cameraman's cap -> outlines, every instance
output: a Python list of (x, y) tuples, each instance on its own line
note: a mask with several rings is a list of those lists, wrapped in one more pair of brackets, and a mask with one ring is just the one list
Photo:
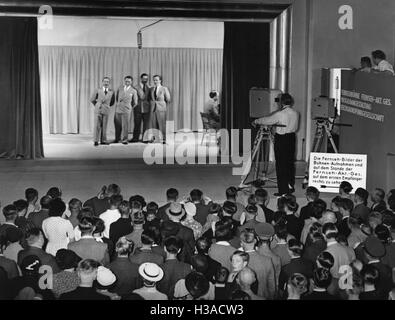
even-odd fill
[(254, 228), (255, 232), (259, 238), (260, 238), (263, 240), (267, 240), (274, 236), (275, 232), (274, 228), (271, 224), (267, 223), (259, 223), (254, 226)]

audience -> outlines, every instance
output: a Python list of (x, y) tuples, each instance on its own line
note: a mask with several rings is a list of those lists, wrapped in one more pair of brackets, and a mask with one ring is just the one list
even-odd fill
[[(353, 186), (344, 180), (339, 187), (339, 194), (327, 205), (316, 188), (308, 187), (306, 191), (307, 204), (300, 209), (295, 196), (286, 195), (278, 199), (276, 213), (268, 208), (268, 192), (261, 188), (242, 192), (247, 206), (237, 202), (239, 191), (233, 186), (226, 190), (226, 201), (221, 205), (212, 201), (197, 189), (191, 191), (188, 198), (178, 203), (178, 191), (171, 187), (166, 194), (168, 203), (161, 208), (154, 202), (148, 202), (140, 195), (133, 195), (125, 202), (118, 186), (114, 184), (102, 188), (99, 195), (83, 203), (75, 197), (68, 202), (68, 212), (59, 187), (52, 187), (38, 202), (39, 195), (36, 189), (28, 188), (25, 193), (26, 200), (18, 200), (2, 208), (5, 221), (0, 228), (0, 298), (20, 300), (117, 300), (166, 299), (187, 300), (271, 300), (275, 299), (328, 300), (385, 300), (394, 296), (395, 286), (392, 272), (395, 267), (395, 190), (391, 190), (386, 197), (384, 190), (377, 188), (371, 193), (358, 187), (352, 197)], [(40, 287), (37, 282), (50, 280), (52, 286)], [(42, 270), (50, 270), (51, 277), (43, 277)]]

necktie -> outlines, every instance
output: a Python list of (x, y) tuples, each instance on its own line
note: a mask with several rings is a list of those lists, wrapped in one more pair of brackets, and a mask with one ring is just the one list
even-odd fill
[(105, 92), (105, 95), (107, 95), (108, 89), (106, 87), (104, 94)]
[(154, 93), (155, 101), (157, 99), (157, 95), (158, 87), (156, 87)]
[(146, 84), (144, 84), (143, 89), (144, 94), (146, 94), (146, 93), (147, 89), (146, 91), (147, 87)]

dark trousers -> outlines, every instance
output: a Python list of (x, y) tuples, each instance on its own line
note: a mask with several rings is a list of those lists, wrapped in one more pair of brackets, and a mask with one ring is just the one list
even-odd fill
[(133, 112), (134, 112), (134, 125), (133, 136), (133, 140), (139, 140), (141, 132), (141, 124), (143, 121), (143, 140), (145, 131), (149, 128), (150, 120), (150, 114), (149, 112), (145, 113), (141, 113), (140, 111), (135, 108)]
[(281, 194), (285, 194), (289, 193), (289, 185), (294, 187), (295, 183), (295, 150), (296, 136), (294, 132), (289, 134), (282, 135), (276, 134), (275, 137), (274, 148), (275, 154), (278, 191)]
[(116, 141), (127, 142), (128, 138), (129, 127), (129, 123), (130, 113), (115, 113), (114, 119), (115, 131), (115, 139)]

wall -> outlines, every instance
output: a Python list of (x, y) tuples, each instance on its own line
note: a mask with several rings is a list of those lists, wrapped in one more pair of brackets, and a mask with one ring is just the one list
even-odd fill
[[(140, 28), (156, 21), (157, 20), (139, 19), (114, 19), (70, 17), (64, 17), (54, 16), (53, 29), (39, 29), (38, 34), (38, 40), (39, 46), (49, 45), (54, 46), (88, 46), (111, 47), (137, 47), (137, 33)], [(142, 31), (143, 37), (143, 47), (187, 48), (213, 48), (222, 49), (223, 45), (223, 22), (195, 21), (179, 21), (162, 21)], [(62, 33), (62, 37), (58, 36)]]

